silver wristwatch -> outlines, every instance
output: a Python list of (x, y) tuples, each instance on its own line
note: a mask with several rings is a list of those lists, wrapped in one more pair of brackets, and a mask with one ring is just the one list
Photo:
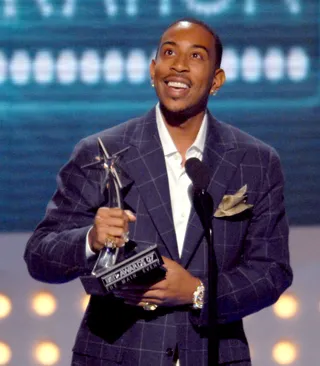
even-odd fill
[(198, 286), (196, 290), (193, 294), (193, 309), (203, 309), (204, 299), (205, 288), (202, 282), (200, 280), (200, 285)]

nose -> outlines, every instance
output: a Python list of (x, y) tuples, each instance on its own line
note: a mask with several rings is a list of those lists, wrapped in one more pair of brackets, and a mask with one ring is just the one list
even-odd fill
[(188, 63), (187, 56), (183, 54), (180, 54), (175, 57), (171, 66), (171, 69), (175, 71), (180, 73), (182, 72), (189, 71), (189, 67)]

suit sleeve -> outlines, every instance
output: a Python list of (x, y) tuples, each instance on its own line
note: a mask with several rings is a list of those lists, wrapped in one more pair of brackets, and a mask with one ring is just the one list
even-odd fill
[(86, 142), (82, 141), (75, 148), (70, 160), (60, 171), (57, 178), (57, 189), (48, 205), (45, 217), (36, 229), (27, 244), (24, 256), (29, 272), (33, 278), (44, 282), (55, 283), (67, 282), (83, 274), (90, 272), (94, 263), (86, 258), (86, 235), (93, 222), (96, 210), (101, 206), (104, 198), (101, 192), (101, 187), (98, 170), (90, 169), (85, 169), (81, 167), (94, 161), (93, 149), (86, 146)]
[[(261, 183), (261, 190), (254, 205), (253, 213), (243, 245), (244, 250), (240, 262), (233, 269), (219, 273), (217, 287), (217, 317), (219, 323), (227, 323), (239, 320), (248, 315), (258, 311), (276, 302), (279, 297), (292, 283), (292, 272), (289, 262), (288, 235), (288, 224), (285, 211), (283, 192), (284, 182), (279, 158), (275, 151), (271, 149), (269, 162), (264, 179)], [(208, 294), (206, 294), (205, 304), (198, 318), (198, 325), (205, 326), (208, 322)], [(206, 288), (208, 288), (207, 280), (203, 278)]]

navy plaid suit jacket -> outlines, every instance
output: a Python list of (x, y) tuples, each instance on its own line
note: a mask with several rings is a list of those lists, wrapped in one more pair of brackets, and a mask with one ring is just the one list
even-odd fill
[[(94, 162), (99, 154), (97, 136), (101, 138), (108, 150), (114, 153), (126, 147), (130, 148), (121, 161), (121, 167), (126, 172), (123, 191), (126, 208), (131, 209), (137, 215), (137, 221), (130, 224), (130, 236), (141, 249), (157, 243), (162, 255), (176, 261), (207, 284), (207, 249), (202, 225), (198, 216), (192, 208), (181, 258), (179, 257), (171, 209), (169, 189), (164, 157), (156, 126), (154, 109), (142, 117), (137, 118), (82, 140), (76, 147), (69, 162), (61, 169), (57, 180), (58, 188), (48, 206), (45, 217), (35, 230), (26, 247), (25, 258), (30, 274), (38, 280), (53, 283), (66, 282), (91, 271), (94, 263), (87, 260), (85, 254), (86, 235), (98, 208), (107, 204), (106, 195), (101, 189), (103, 173), (100, 169), (82, 169), (84, 165)], [(219, 272), (217, 301), (220, 344), (220, 363), (226, 363), (249, 359), (250, 355), (242, 324), (242, 318), (274, 303), (292, 281), (288, 249), (288, 228), (283, 199), (283, 177), (277, 153), (269, 146), (237, 129), (216, 120), (209, 114), (207, 135), (203, 161), (210, 168), (211, 178), (208, 192), (212, 194), (215, 210), (225, 194), (233, 194), (247, 183), (247, 202), (253, 205), (251, 212), (228, 218), (213, 218), (215, 250)], [(191, 310), (189, 306), (170, 308), (159, 308), (153, 312), (147, 312), (139, 308), (123, 304), (121, 300), (110, 295), (104, 297), (92, 296), (78, 333), (73, 351), (84, 357), (95, 357), (96, 363), (88, 361), (87, 365), (133, 365), (137, 366), (172, 365), (172, 350), (178, 345), (181, 366), (207, 365), (207, 345), (206, 328), (208, 317), (207, 298), (202, 312)]]

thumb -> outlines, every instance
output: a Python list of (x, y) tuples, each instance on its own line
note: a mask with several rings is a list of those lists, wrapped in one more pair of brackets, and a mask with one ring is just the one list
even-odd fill
[(131, 212), (133, 211), (127, 210), (123, 211), (126, 213), (130, 222), (135, 222), (136, 220), (136, 216)]

